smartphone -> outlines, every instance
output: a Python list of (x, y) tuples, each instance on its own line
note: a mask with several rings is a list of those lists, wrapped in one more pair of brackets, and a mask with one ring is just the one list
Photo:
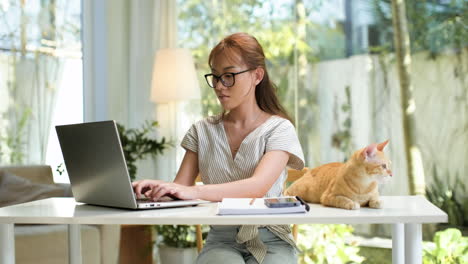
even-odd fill
[(282, 198), (268, 198), (264, 199), (264, 202), (266, 206), (271, 208), (284, 207), (293, 207), (301, 205), (301, 202), (295, 198), (293, 197), (286, 197)]

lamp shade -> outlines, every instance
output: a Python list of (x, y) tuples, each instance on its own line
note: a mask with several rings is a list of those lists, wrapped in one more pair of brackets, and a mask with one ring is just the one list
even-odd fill
[(190, 50), (178, 48), (159, 49), (155, 57), (152, 80), (151, 101), (158, 103), (166, 103), (176, 101), (196, 99), (200, 99), (200, 89), (192, 56)]

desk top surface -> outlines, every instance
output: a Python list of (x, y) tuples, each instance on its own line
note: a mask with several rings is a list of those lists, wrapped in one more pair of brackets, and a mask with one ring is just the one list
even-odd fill
[(349, 210), (327, 207), (317, 204), (310, 204), (310, 211), (305, 214), (246, 215), (235, 215), (221, 216), (217, 215), (217, 203), (204, 204), (193, 207), (186, 207), (143, 210), (130, 210), (88, 205), (75, 202), (74, 198), (51, 198), (0, 208), (0, 223), (47, 224), (141, 224), (145, 225), (162, 224), (199, 224), (222, 225), (233, 225), (248, 224), (252, 225), (281, 224), (330, 223), (335, 224), (342, 223), (346, 224), (367, 223), (432, 223), (447, 222), (448, 217), (445, 213), (421, 196), (382, 196), (383, 209), (362, 208), (357, 210)]

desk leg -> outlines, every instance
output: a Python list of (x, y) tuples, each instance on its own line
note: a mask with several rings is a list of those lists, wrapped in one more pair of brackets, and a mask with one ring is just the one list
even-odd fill
[(405, 254), (405, 263), (413, 263), (417, 264), (422, 263), (422, 225), (415, 223), (406, 223), (405, 226), (405, 243), (406, 247)]
[(68, 227), (68, 235), (69, 257), (69, 263), (72, 264), (82, 264), (81, 243), (81, 229), (80, 225), (76, 224), (69, 224)]
[(393, 224), (392, 229), (392, 264), (404, 264), (405, 248), (404, 249), (405, 243), (404, 228), (404, 224), (398, 223), (397, 224)]
[(0, 264), (14, 264), (15, 262), (15, 243), (14, 228), (14, 224), (0, 224)]

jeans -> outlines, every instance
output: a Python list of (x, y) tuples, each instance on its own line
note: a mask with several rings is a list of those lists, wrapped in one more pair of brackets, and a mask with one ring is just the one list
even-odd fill
[[(197, 264), (209, 264), (213, 263), (232, 264), (246, 263), (251, 264), (259, 264), (256, 260), (246, 248), (244, 244), (240, 244), (236, 242), (236, 237), (239, 227), (237, 226), (212, 226), (202, 251), (199, 255), (196, 261)], [(264, 259), (263, 264), (297, 264), (297, 254), (295, 249), (288, 243), (282, 240), (266, 228), (259, 228), (259, 237), (268, 248), (266, 257)]]

